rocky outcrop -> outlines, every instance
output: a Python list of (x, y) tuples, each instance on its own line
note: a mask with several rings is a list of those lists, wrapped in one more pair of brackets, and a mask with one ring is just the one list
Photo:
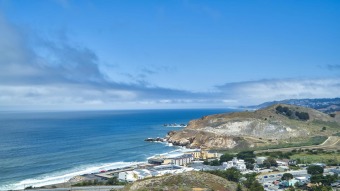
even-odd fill
[(143, 141), (152, 142), (165, 142), (168, 140), (164, 138), (156, 137), (158, 138), (148, 138)]
[[(339, 130), (340, 126), (339, 121), (336, 117), (331, 117), (328, 115), (312, 109), (289, 105), (282, 105), (286, 108), (289, 108), (290, 115), (277, 110), (278, 105), (274, 105), (267, 108), (255, 111), (248, 112), (250, 111), (205, 116), (199, 119), (190, 121), (187, 127), (180, 131), (170, 131), (166, 137), (167, 141), (174, 145), (185, 146), (191, 148), (196, 148), (203, 147), (207, 148), (226, 149), (252, 147), (275, 144), (288, 140), (297, 139), (304, 139), (311, 136), (320, 135), (324, 135), (326, 136)], [(308, 120), (299, 120), (292, 117), (297, 113), (308, 113)], [(327, 126), (328, 132), (320, 132), (320, 126)]]

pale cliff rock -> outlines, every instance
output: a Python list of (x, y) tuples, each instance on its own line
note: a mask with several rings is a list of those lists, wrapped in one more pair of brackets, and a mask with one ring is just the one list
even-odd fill
[[(190, 121), (187, 127), (180, 131), (175, 132), (173, 131), (168, 133), (167, 140), (175, 145), (186, 146), (192, 148), (197, 148), (201, 147), (210, 148), (225, 149), (251, 147), (272, 144), (277, 144), (278, 142), (288, 140), (320, 135), (326, 136), (340, 129), (338, 117), (331, 117), (326, 114), (313, 109), (289, 105), (280, 105), (288, 108), (293, 112), (293, 116), (288, 116), (284, 113), (279, 113), (275, 108), (279, 105), (274, 105), (267, 108), (251, 112), (247, 111), (243, 112), (238, 112), (205, 116), (199, 119)], [(309, 120), (301, 120), (295, 116), (295, 112), (304, 112), (309, 114)], [(320, 126), (328, 126), (330, 127), (328, 132), (320, 132)]]

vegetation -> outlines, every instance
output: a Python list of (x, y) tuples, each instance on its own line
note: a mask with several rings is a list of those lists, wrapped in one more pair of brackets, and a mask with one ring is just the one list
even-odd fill
[(295, 142), (285, 143), (280, 143), (276, 145), (272, 145), (257, 147), (256, 150), (276, 149), (283, 148), (294, 147), (309, 146), (314, 145), (318, 145), (324, 142), (329, 137), (325, 136), (315, 136), (311, 137), (309, 139), (299, 140)]
[(234, 156), (235, 158), (235, 155), (227, 153), (223, 153), (225, 154), (221, 155), (220, 160), (221, 165), (224, 161), (225, 162), (229, 161), (233, 159)]
[(333, 175), (328, 175), (324, 176), (321, 174), (315, 174), (317, 175), (312, 175), (311, 178), (311, 182), (314, 183), (322, 183), (324, 185), (328, 185), (326, 186), (332, 185), (330, 184), (334, 182), (337, 181), (338, 177), (338, 175), (337, 174)]
[(333, 136), (340, 136), (340, 132), (336, 132), (338, 133), (334, 133)]
[(262, 185), (256, 180), (256, 182), (255, 180), (251, 186), (250, 185), (249, 191), (264, 191), (264, 189)]
[(290, 173), (284, 173), (281, 178), (281, 180), (285, 180), (288, 181), (294, 178), (292, 174)]
[(296, 150), (291, 151), (293, 152), (284, 152), (280, 151), (270, 152), (265, 152), (257, 154), (259, 156), (268, 156), (274, 158), (283, 159), (287, 158), (285, 159), (289, 159), (291, 155), (292, 156), (296, 151)]
[(294, 111), (285, 106), (286, 107), (283, 107), (280, 105), (276, 107), (277, 114), (278, 113), (284, 115), (292, 119), (296, 119), (306, 121), (310, 119), (308, 118), (310, 118), (308, 113), (306, 112), (297, 112), (299, 111), (294, 112)]
[(310, 164), (316, 162), (322, 162), (330, 166), (336, 165), (340, 162), (339, 159), (339, 154), (334, 152), (330, 152), (314, 150), (308, 150), (300, 153), (296, 153), (289, 158), (297, 160), (300, 163), (305, 163)]
[(336, 115), (335, 113), (331, 113), (330, 115), (329, 113), (329, 116), (334, 118)]
[[(210, 173), (221, 177), (234, 182), (239, 182), (239, 181), (242, 176), (242, 174), (235, 168), (230, 168), (225, 171), (219, 170), (211, 171), (207, 171)], [(246, 174), (243, 176), (247, 179), (241, 182), (249, 191), (260, 191), (264, 190), (263, 186), (256, 180), (256, 173), (252, 173), (250, 174)]]
[[(192, 191), (192, 188), (200, 188), (210, 190), (233, 190), (233, 191), (237, 190), (238, 183), (229, 181), (225, 178), (223, 178), (207, 172), (197, 172), (193, 171), (174, 175), (169, 175), (158, 177), (154, 177), (149, 179), (145, 179), (140, 181), (137, 181), (132, 184), (127, 185), (123, 190), (125, 191), (130, 190), (128, 191), (141, 190), (149, 191), (170, 190), (179, 190)], [(246, 191), (246, 189), (240, 184), (241, 190)]]
[(255, 156), (254, 151), (243, 151), (239, 152), (237, 155), (236, 154), (237, 158), (245, 160), (248, 159), (252, 159), (256, 157), (256, 154)]
[(202, 163), (205, 165), (216, 166), (220, 166), (220, 164), (219, 160), (215, 159), (215, 160), (208, 162), (210, 161), (206, 160)]
[(242, 184), (251, 191), (255, 191), (259, 190), (260, 191), (264, 190), (263, 186), (256, 180), (256, 175), (258, 174), (254, 173), (250, 173), (252, 174), (246, 174), (243, 176), (247, 179), (243, 181), (242, 180)]
[(237, 188), (236, 191), (243, 191), (242, 188), (240, 184), (237, 184)]
[(92, 181), (90, 180), (77, 183), (71, 186), (88, 186), (105, 185), (124, 185), (127, 183), (123, 182), (119, 182), (117, 178), (118, 177), (112, 177), (105, 181), (92, 180)]
[(307, 173), (313, 175), (318, 175), (323, 173), (324, 171), (324, 170), (321, 166), (315, 165), (310, 165), (307, 169)]
[(240, 172), (241, 171), (239, 171), (235, 168), (230, 168), (224, 171), (220, 170), (208, 171), (210, 173), (221, 177), (226, 179), (230, 181), (236, 182), (240, 181), (239, 180), (242, 176)]
[(275, 159), (276, 158), (269, 157), (269, 158), (263, 161), (263, 165), (267, 168), (269, 168), (273, 166), (273, 167), (277, 167), (278, 165)]

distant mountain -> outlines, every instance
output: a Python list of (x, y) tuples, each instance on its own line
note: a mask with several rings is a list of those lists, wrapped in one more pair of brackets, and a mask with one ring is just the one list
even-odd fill
[(340, 111), (340, 98), (322, 98), (320, 99), (290, 99), (278, 101), (266, 102), (259, 105), (247, 107), (247, 108), (258, 109), (267, 107), (271, 105), (278, 104), (286, 104), (295, 105), (299, 106), (306, 107), (318, 110), (325, 113), (332, 113), (336, 111)]

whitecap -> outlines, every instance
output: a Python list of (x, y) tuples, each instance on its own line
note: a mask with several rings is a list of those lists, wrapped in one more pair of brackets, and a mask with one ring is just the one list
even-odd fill
[(103, 170), (108, 170), (112, 169), (119, 168), (136, 165), (142, 163), (140, 162), (115, 162), (113, 163), (103, 163), (99, 164), (85, 165), (70, 169), (70, 170), (61, 171), (42, 175), (35, 178), (26, 179), (16, 183), (0, 186), (0, 190), (6, 190), (23, 189), (28, 186), (39, 187), (47, 185), (56, 184), (66, 182), (73, 177), (79, 175), (88, 174), (102, 171)]

